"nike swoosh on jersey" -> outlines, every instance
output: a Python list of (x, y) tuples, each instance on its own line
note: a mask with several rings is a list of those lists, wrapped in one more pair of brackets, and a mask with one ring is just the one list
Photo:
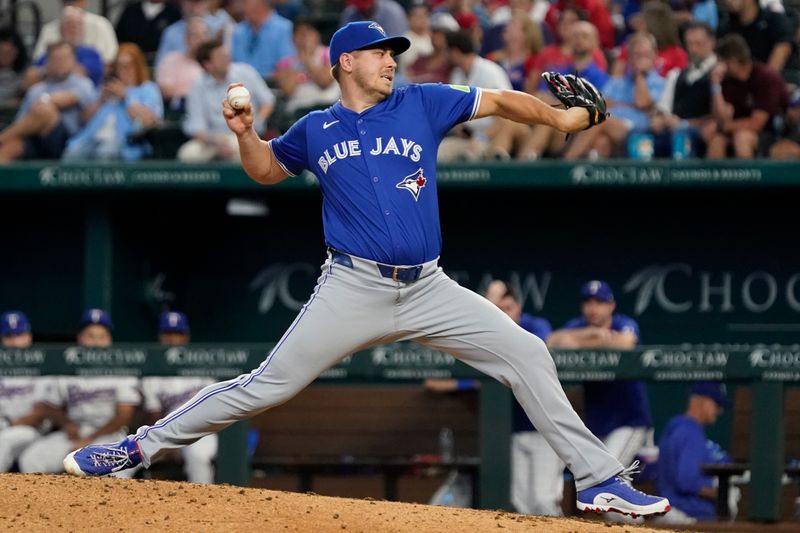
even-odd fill
[(339, 120), (335, 120), (337, 121), (328, 122), (324, 122), (323, 125), (323, 129), (326, 129), (335, 124), (339, 122)]

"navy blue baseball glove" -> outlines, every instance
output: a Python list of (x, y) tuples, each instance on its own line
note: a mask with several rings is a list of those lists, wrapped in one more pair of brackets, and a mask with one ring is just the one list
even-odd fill
[(563, 75), (556, 72), (543, 72), (542, 77), (550, 90), (566, 108), (583, 107), (589, 112), (589, 125), (586, 129), (601, 123), (608, 117), (607, 104), (604, 98), (594, 85), (585, 79), (572, 74)]

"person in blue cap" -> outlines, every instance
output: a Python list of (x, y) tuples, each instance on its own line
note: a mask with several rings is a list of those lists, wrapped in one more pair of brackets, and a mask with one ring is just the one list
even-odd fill
[(190, 332), (189, 323), (187, 315), (181, 312), (167, 311), (161, 314), (159, 318), (158, 329), (159, 342), (163, 345), (168, 346), (178, 346), (188, 344), (190, 340)]
[(730, 462), (730, 458), (714, 443), (708, 440), (705, 430), (706, 426), (713, 424), (729, 404), (725, 385), (717, 382), (698, 382), (691, 385), (687, 409), (684, 414), (673, 417), (666, 425), (659, 441), (659, 454), (656, 483), (659, 491), (670, 499), (674, 507), (674, 516), (664, 517), (665, 521), (676, 523), (685, 523), (700, 520), (712, 520), (716, 519), (715, 504), (717, 493), (713, 477), (705, 475), (700, 466), (709, 463)]
[(631, 474), (584, 425), (567, 400), (545, 342), (520, 327), (494, 304), (448, 277), (438, 263), (442, 246), (436, 185), (436, 155), (444, 134), (459, 123), (492, 115), (523, 123), (544, 123), (566, 132), (578, 132), (606, 120), (605, 101), (592, 85), (574, 76), (545, 73), (551, 88), (568, 109), (556, 109), (527, 93), (460, 85), (426, 84), (393, 88), (397, 66), (395, 56), (410, 48), (408, 38), (388, 35), (376, 21), (349, 22), (332, 36), (329, 50), (332, 73), (341, 90), (341, 100), (325, 110), (311, 112), (295, 122), (283, 136), (264, 143), (254, 131), (252, 105), (235, 111), (226, 99), (221, 111), (238, 141), (243, 168), (254, 181), (268, 186), (308, 170), (316, 176), (322, 192), (325, 242), (329, 249), (317, 286), (291, 326), (261, 364), (246, 375), (207, 387), (167, 416), (119, 442), (85, 447), (64, 457), (65, 470), (74, 475), (102, 475), (152, 463), (165, 454), (290, 399), (324, 371), (352, 353), (379, 344), (410, 340), (446, 352), (509, 386), (528, 417), (575, 476), (579, 510), (645, 515), (668, 512), (669, 501), (633, 490), (628, 481)]
[[(46, 384), (46, 378), (19, 377), (0, 377), (0, 472), (6, 472), (10, 470), (21, 453), (42, 434), (44, 417), (38, 405), (44, 394), (43, 388)], [(32, 345), (31, 325), (25, 314), (20, 311), (9, 311), (0, 315), (0, 336), (3, 348), (12, 349), (25, 349)]]
[[(18, 463), (20, 472), (27, 473), (37, 472), (54, 473), (63, 472), (63, 457), (71, 451), (93, 443), (119, 439), (127, 433), (127, 428), (140, 401), (138, 378), (126, 376), (76, 376), (50, 376), (42, 402), (45, 407), (44, 414), (58, 429), (41, 437), (25, 449), (19, 457)], [(80, 358), (91, 352), (101, 352), (111, 347), (113, 325), (110, 314), (103, 309), (92, 308), (84, 311), (80, 319), (77, 337), (78, 346), (68, 348), (65, 353), (69, 356)], [(119, 475), (128, 478), (136, 473), (134, 469)]]
[(113, 325), (110, 315), (102, 309), (92, 308), (84, 311), (79, 322), (79, 331), (77, 335), (78, 344), (85, 347), (105, 348), (111, 346), (113, 342)]
[[(213, 379), (201, 377), (174, 377), (153, 376), (141, 378), (141, 387), (143, 407), (151, 423), (156, 423), (162, 416), (175, 410), (205, 387), (213, 383)], [(214, 482), (214, 466), (213, 461), (216, 456), (218, 447), (218, 439), (216, 433), (205, 437), (190, 445), (179, 450), (187, 480), (193, 483), (209, 484)], [(168, 348), (164, 355), (181, 357), (182, 347), (190, 343), (190, 330), (188, 317), (184, 313), (167, 310), (160, 315), (158, 325), (159, 343)]]
[(0, 315), (0, 339), (2, 347), (13, 348), (28, 348), (32, 343), (31, 325), (25, 314), (20, 311), (9, 311)]
[[(631, 462), (645, 443), (651, 432), (652, 424), (646, 385), (640, 381), (586, 382), (584, 388), (585, 417), (588, 428), (603, 440), (609, 451), (624, 464)], [(581, 316), (571, 320), (550, 336), (548, 346), (568, 349), (591, 348), (630, 349), (636, 346), (640, 339), (639, 327), (635, 320), (616, 311), (616, 304), (612, 290), (607, 281), (593, 280), (581, 286)]]

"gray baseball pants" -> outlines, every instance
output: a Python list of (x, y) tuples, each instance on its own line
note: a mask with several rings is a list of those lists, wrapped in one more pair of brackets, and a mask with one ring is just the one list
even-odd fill
[(569, 403), (557, 378), (555, 365), (544, 343), (522, 328), (489, 301), (451, 280), (434, 261), (424, 264), (418, 281), (406, 283), (382, 277), (375, 262), (352, 257), (352, 267), (334, 262), (329, 254), (312, 295), (284, 335), (260, 366), (248, 374), (206, 387), (188, 402), (153, 425), (141, 427), (135, 435), (146, 467), (166, 450), (188, 445), (239, 420), (251, 417), (289, 400), (313, 381), (318, 375), (350, 354), (373, 345), (411, 340), (450, 354), (509, 387), (536, 427), (574, 475), (578, 491), (596, 484), (620, 472), (623, 467), (584, 425)]

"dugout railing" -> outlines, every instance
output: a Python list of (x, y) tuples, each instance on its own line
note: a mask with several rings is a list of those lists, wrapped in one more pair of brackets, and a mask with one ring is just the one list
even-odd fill
[[(780, 514), (781, 478), (785, 468), (783, 399), (784, 387), (800, 381), (800, 346), (767, 346), (681, 345), (677, 346), (643, 346), (631, 351), (609, 350), (553, 350), (553, 356), (560, 379), (567, 382), (624, 380), (639, 379), (658, 382), (671, 381), (720, 380), (750, 385), (753, 397), (750, 457), (752, 495), (748, 518), (755, 520), (777, 520)], [(509, 389), (450, 356), (413, 343), (403, 343), (378, 347), (355, 354), (323, 373), (318, 379), (318, 383), (415, 383), (428, 378), (465, 378), (481, 380), (479, 407), (479, 445), (480, 461), (476, 494), (480, 508), (509, 508), (511, 409), (511, 395)], [(52, 345), (41, 345), (26, 349), (0, 349), (0, 376), (32, 376), (47, 375), (206, 376), (227, 380), (256, 368), (273, 345), (192, 345), (181, 347), (124, 344), (105, 349)], [(223, 431), (217, 463), (221, 481), (245, 485), (250, 475), (247, 448), (247, 422), (240, 422)]]

